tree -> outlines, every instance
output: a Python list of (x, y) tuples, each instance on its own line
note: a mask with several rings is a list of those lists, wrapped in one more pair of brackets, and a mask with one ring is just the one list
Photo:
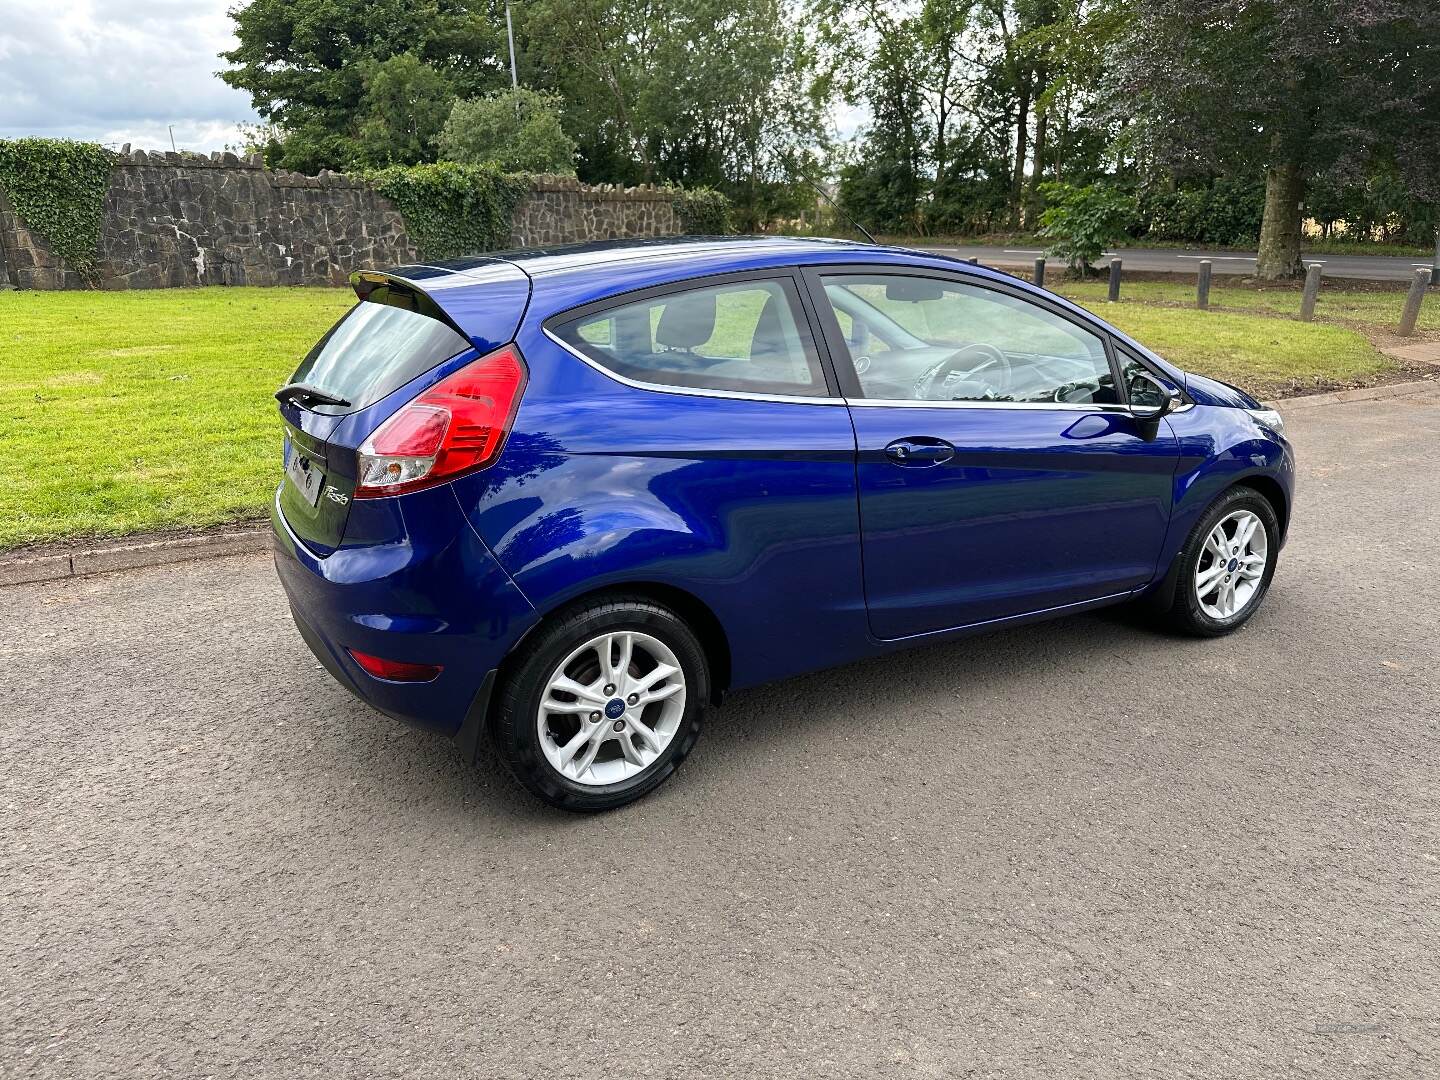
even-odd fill
[[(238, 44), (220, 56), (230, 67), (220, 75), (229, 85), (248, 91), (256, 110), (277, 135), (265, 148), (269, 165), (311, 172), (324, 168), (340, 168), (373, 155), (376, 147), (404, 146), (427, 125), (429, 113), (407, 118), (394, 113), (395, 98), (368, 100), (367, 73), (374, 84), (376, 65), (408, 53), (446, 81), (453, 95), (472, 98), (509, 80), (503, 59), (504, 25), (493, 4), (476, 0), (254, 0), (231, 10)], [(449, 105), (439, 115), (442, 124)]]
[(475, 164), (492, 164), (506, 171), (573, 174), (576, 143), (564, 131), (560, 122), (561, 99), (557, 95), (523, 89), (497, 91), (481, 97), (455, 103), (439, 140), (440, 154), (444, 159)]
[(1434, 198), (1440, 144), (1440, 14), (1425, 0), (1135, 0), (1131, 25), (1114, 54), (1115, 111), (1135, 121), (1123, 144), (1136, 156), (1164, 164), (1181, 173), (1211, 170), (1238, 176), (1263, 173), (1266, 185), (1257, 274), (1266, 280), (1299, 275), (1304, 202), (1311, 181), (1322, 175), (1363, 175), (1381, 159), (1393, 160), (1413, 196)]
[(436, 140), (451, 108), (453, 92), (447, 79), (412, 53), (403, 53), (382, 61), (368, 61), (361, 72), (364, 91), (355, 146), (349, 162), (366, 167), (381, 167), (392, 164), (414, 164), (432, 159)]

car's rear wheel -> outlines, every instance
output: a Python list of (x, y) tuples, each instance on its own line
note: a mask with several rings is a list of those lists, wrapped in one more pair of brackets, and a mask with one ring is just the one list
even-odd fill
[(689, 753), (700, 733), (700, 710), (708, 698), (708, 676), (704, 653), (696, 636), (680, 618), (662, 606), (640, 598), (617, 598), (577, 609), (542, 627), (517, 657), (503, 681), (490, 729), (497, 751), (515, 778), (543, 801), (571, 811), (605, 810), (636, 800), (663, 782)]
[(1236, 631), (1255, 613), (1268, 591), (1275, 569), (1279, 543), (1279, 523), (1271, 503), (1253, 489), (1237, 486), (1219, 497), (1193, 529), (1180, 555), (1175, 596), (1168, 615), (1172, 625), (1184, 632), (1201, 636), (1217, 636)]

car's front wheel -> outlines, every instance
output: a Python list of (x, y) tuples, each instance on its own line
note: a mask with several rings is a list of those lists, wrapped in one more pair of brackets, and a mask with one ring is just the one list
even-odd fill
[(619, 598), (581, 607), (541, 628), (516, 659), (502, 684), (490, 731), (499, 755), (516, 779), (546, 803), (572, 811), (595, 811), (613, 808), (638, 799), (662, 783), (688, 754), (699, 736), (701, 710), (709, 695), (705, 654), (695, 635), (681, 619), (666, 608), (645, 599)]
[(1219, 497), (1195, 526), (1178, 558), (1178, 581), (1168, 619), (1180, 631), (1201, 636), (1219, 636), (1236, 630), (1254, 614), (1268, 591), (1275, 569), (1280, 533), (1278, 520), (1270, 502), (1253, 489), (1237, 486)]

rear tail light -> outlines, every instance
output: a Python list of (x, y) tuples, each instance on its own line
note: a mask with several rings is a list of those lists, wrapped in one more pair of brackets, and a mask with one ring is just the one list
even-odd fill
[(396, 495), (440, 484), (491, 464), (499, 455), (526, 383), (527, 371), (517, 350), (509, 344), (477, 360), (434, 385), (382, 424), (359, 449), (357, 499)]
[(361, 668), (374, 677), (391, 681), (410, 682), (423, 682), (430, 681), (437, 677), (443, 669), (440, 665), (421, 664), (384, 659), (352, 649), (346, 650)]

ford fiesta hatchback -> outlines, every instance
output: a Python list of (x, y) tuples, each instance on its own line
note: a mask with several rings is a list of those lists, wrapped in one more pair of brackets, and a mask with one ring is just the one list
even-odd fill
[(600, 810), (635, 800), (667, 778), (696, 744), (703, 710), (727, 691), (958, 634), (1142, 599), (1190, 634), (1226, 635), (1252, 617), (1270, 585), (1289, 516), (1295, 463), (1279, 417), (1236, 388), (1180, 370), (1077, 306), (998, 272), (915, 251), (846, 243), (763, 238), (629, 242), (514, 253), (355, 275), (358, 303), (314, 348), (278, 395), (285, 432), (284, 476), (273, 507), (277, 566), (300, 632), (323, 666), (364, 701), (389, 715), (451, 735), (472, 758), (487, 739), (515, 777), (542, 800), (571, 810)]

